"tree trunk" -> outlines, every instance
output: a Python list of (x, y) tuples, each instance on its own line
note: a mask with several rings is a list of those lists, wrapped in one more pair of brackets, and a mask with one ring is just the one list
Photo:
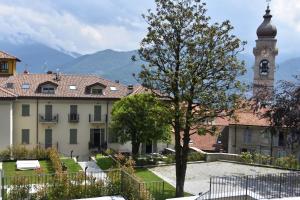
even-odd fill
[(132, 155), (134, 158), (138, 156), (139, 152), (140, 142), (136, 142), (132, 141)]

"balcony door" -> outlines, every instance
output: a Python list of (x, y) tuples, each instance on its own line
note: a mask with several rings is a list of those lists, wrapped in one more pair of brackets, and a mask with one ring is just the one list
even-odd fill
[(51, 121), (53, 116), (52, 115), (52, 105), (45, 105), (45, 118), (47, 121)]
[(90, 132), (90, 141), (93, 147), (104, 147), (105, 143), (106, 145), (105, 136), (105, 129), (103, 128), (99, 129), (91, 129)]
[(70, 120), (74, 120), (72, 121), (77, 120), (77, 105), (70, 105)]
[(51, 148), (52, 146), (52, 129), (46, 129), (45, 132), (45, 146), (46, 150), (47, 148)]
[(101, 121), (101, 105), (95, 105), (94, 108), (94, 121)]

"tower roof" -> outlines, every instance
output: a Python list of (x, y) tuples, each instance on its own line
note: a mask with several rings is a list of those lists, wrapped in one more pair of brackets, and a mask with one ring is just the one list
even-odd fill
[(275, 38), (277, 34), (277, 30), (276, 26), (271, 23), (271, 21), (272, 15), (270, 13), (271, 11), (268, 5), (265, 15), (264, 16), (263, 15), (264, 19), (263, 23), (259, 26), (257, 30), (257, 34), (258, 38)]

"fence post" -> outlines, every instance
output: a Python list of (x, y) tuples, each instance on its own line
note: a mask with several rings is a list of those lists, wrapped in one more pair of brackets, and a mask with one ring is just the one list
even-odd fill
[(279, 198), (281, 198), (281, 194), (282, 180), (282, 174), (280, 172), (280, 179), (279, 183), (280, 181), (279, 188)]
[(4, 185), (4, 179), (3, 170), (0, 171), (1, 173), (0, 172), (1, 180), (1, 198), (4, 199), (4, 188), (5, 190)]
[(209, 192), (209, 199), (211, 199), (211, 193), (212, 181), (212, 177), (210, 177), (210, 184), (209, 189), (210, 187)]
[(88, 167), (86, 165), (85, 170), (85, 198), (87, 195), (87, 187), (86, 183), (87, 179), (87, 171)]
[(248, 197), (248, 176), (246, 176), (246, 192), (245, 199), (247, 200), (248, 199), (247, 195)]
[(163, 195), (163, 199), (165, 196), (165, 192), (164, 187), (165, 189), (165, 183), (164, 185), (165, 182), (163, 180), (163, 188), (161, 189), (163, 189), (162, 193)]

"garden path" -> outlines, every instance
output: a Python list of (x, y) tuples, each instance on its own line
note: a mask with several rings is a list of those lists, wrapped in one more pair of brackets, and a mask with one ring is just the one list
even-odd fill
[(81, 162), (78, 162), (78, 163), (83, 170), (84, 171), (87, 166), (87, 175), (93, 176), (94, 177), (98, 180), (102, 180), (106, 178), (106, 174), (103, 170), (99, 168), (95, 161), (85, 161)]

